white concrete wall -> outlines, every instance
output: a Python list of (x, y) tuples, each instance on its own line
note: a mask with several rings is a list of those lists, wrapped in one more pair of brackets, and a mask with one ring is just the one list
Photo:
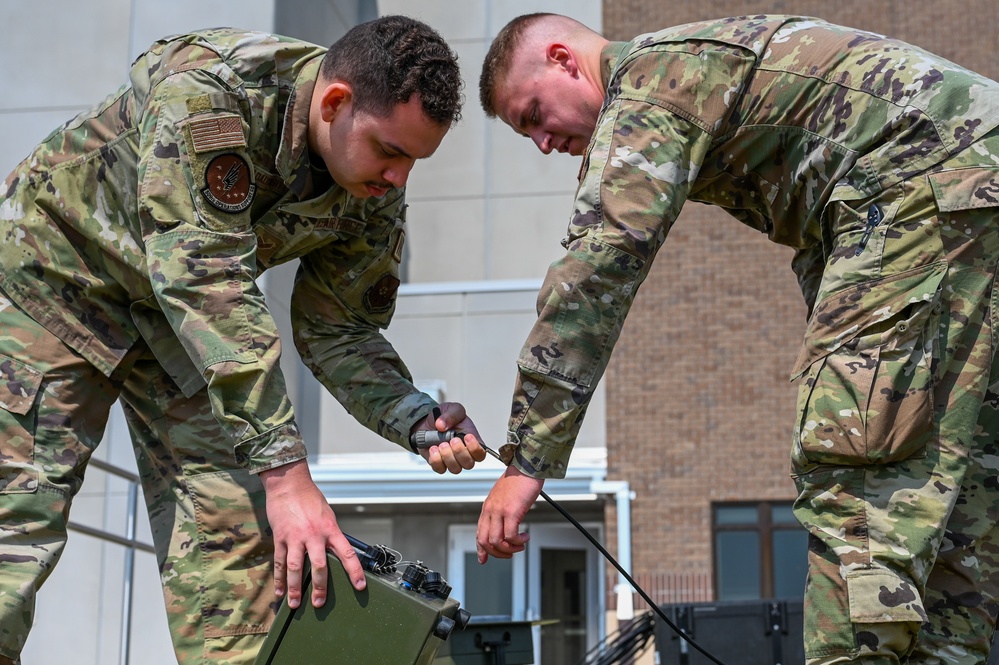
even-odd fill
[[(535, 301), (540, 283), (532, 280), (528, 283), (513, 284), (495, 283), (469, 284), (466, 292), (460, 284), (414, 285), (403, 287), (393, 323), (385, 334), (407, 364), (417, 385), (442, 385), (444, 400), (462, 402), (486, 443), (495, 449), (504, 443), (515, 376), (515, 361), (525, 338), (536, 318)], [(325, 392), (322, 398), (320, 452), (324, 454), (371, 452), (399, 452), (399, 448), (360, 426)], [(605, 447), (606, 400), (602, 386), (594, 396), (576, 447)], [(480, 290), (485, 285), (497, 290)]]
[[(6, 30), (0, 45), (0, 168), (4, 177), (49, 132), (79, 112), (95, 104), (124, 83), (132, 60), (158, 37), (197, 28), (228, 25), (264, 30), (273, 30), (275, 0), (220, 0), (211, 4), (195, 0), (5, 0), (0, 3), (0, 23)], [(61, 561), (38, 595), (35, 625), (22, 656), (29, 665), (110, 665), (126, 661), (121, 658), (125, 548), (72, 531)], [(169, 665), (176, 662), (167, 628), (155, 556), (141, 551), (136, 557), (131, 620), (130, 664)], [(73, 507), (71, 520), (125, 537), (126, 531), (127, 484), (92, 467)], [(116, 410), (95, 456), (134, 472), (135, 464), (121, 412)], [(147, 516), (140, 495), (137, 528), (140, 541), (151, 543)]]

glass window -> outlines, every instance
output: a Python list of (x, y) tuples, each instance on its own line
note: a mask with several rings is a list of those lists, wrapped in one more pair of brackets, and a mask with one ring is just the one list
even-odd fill
[(803, 595), (807, 571), (807, 532), (802, 528), (793, 530), (789, 529), (774, 530), (772, 534), (773, 570), (774, 597), (778, 598), (799, 597)]
[(759, 502), (760, 503), (716, 504), (713, 511), (715, 586), (717, 600), (750, 600), (754, 599), (802, 597), (807, 569), (807, 533), (794, 518), (790, 503)]
[(756, 506), (729, 506), (716, 508), (716, 525), (755, 525), (758, 520), (758, 511)]
[(799, 523), (793, 514), (792, 507), (789, 503), (785, 505), (771, 505), (771, 521), (776, 525), (790, 525), (798, 527)]
[(760, 582), (759, 535), (752, 531), (724, 531), (716, 534), (718, 597), (725, 600), (742, 600), (759, 598)]

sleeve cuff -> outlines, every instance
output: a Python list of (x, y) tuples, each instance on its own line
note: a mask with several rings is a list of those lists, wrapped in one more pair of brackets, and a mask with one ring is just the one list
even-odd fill
[(554, 445), (510, 431), (507, 436), (507, 444), (515, 447), (511, 465), (523, 473), (533, 478), (546, 479), (560, 479), (565, 477), (569, 459), (572, 449), (571, 445), (566, 446)]
[(291, 423), (273, 429), (239, 443), (235, 447), (235, 456), (237, 463), (252, 473), (258, 473), (294, 462), (307, 457), (307, 451), (300, 432), (295, 424)]

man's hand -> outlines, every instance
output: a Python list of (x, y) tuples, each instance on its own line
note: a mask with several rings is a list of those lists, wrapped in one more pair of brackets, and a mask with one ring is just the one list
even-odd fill
[(311, 563), (312, 575), (312, 604), (319, 608), (326, 602), (327, 588), (327, 549), (332, 550), (343, 566), (355, 589), (364, 590), (366, 583), (365, 576), (355, 551), (338, 527), (335, 516), (322, 493), (313, 481), (305, 459), (259, 473), (265, 489), (267, 516), (274, 535), (274, 575), (276, 595), (281, 596), (287, 591), (289, 608), (297, 608), (301, 602), (303, 571), (306, 553)]
[(479, 564), (484, 564), (490, 555), (499, 558), (510, 559), (514, 553), (523, 551), (530, 537), (527, 533), (520, 533), (519, 529), (524, 516), (540, 495), (545, 479), (535, 479), (524, 474), (510, 465), (497, 481), (484, 502), (478, 523), (476, 538)]
[(476, 463), (485, 459), (486, 452), (479, 442), (479, 435), (474, 424), (467, 416), (463, 404), (444, 402), (439, 408), (413, 426), (411, 433), (421, 430), (434, 430), (442, 432), (452, 429), (466, 433), (463, 438), (455, 438), (426, 449), (420, 449), (419, 453), (426, 459), (434, 471), (440, 474), (447, 472), (458, 474), (464, 469), (472, 469)]

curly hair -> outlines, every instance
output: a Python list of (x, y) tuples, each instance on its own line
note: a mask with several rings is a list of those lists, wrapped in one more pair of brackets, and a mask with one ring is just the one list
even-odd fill
[(451, 126), (461, 118), (463, 84), (456, 55), (438, 32), (423, 22), (404, 16), (385, 16), (356, 26), (331, 45), (321, 64), (321, 76), (326, 80), (341, 79), (352, 87), (354, 108), (382, 117), (389, 116), (396, 104), (408, 102), (413, 94), (419, 94), (422, 108), (429, 119), (441, 125)]
[(497, 116), (495, 105), (496, 86), (506, 75), (511, 67), (513, 56), (527, 28), (533, 25), (538, 21), (556, 15), (545, 12), (540, 12), (520, 16), (510, 21), (495, 37), (484, 59), (479, 82), (479, 93), (481, 106), (488, 117), (493, 118)]

